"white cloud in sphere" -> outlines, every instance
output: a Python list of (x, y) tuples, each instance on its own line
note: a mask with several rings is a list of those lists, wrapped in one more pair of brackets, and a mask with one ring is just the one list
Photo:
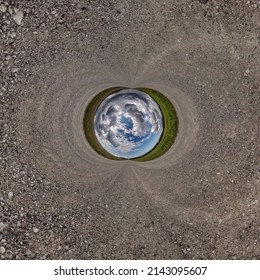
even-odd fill
[(119, 157), (130, 158), (137, 157), (145, 154), (151, 150), (151, 146), (155, 146), (159, 140), (163, 130), (163, 118), (159, 107), (155, 101), (147, 94), (134, 89), (125, 89), (110, 95), (101, 103), (97, 111), (94, 119), (95, 125), (95, 133), (102, 147), (112, 154)]

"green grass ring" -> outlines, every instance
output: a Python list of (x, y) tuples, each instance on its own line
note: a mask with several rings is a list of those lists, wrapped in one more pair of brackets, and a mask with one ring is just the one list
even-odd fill
[[(173, 144), (175, 140), (178, 130), (178, 119), (176, 111), (174, 107), (168, 98), (159, 92), (149, 88), (136, 88), (139, 90), (147, 94), (156, 101), (162, 112), (164, 129), (161, 138), (158, 143), (151, 151), (144, 155), (140, 157), (132, 159), (131, 160), (140, 162), (149, 161), (157, 158), (161, 156), (167, 152)], [(90, 102), (87, 106), (85, 112), (83, 122), (83, 127), (86, 138), (89, 144), (97, 153), (106, 158), (113, 160), (125, 160), (125, 159), (117, 157), (111, 154), (102, 147), (97, 138), (95, 134), (94, 127), (94, 118), (97, 110), (102, 101), (110, 95), (125, 88), (123, 87), (113, 87), (105, 90), (96, 95)]]

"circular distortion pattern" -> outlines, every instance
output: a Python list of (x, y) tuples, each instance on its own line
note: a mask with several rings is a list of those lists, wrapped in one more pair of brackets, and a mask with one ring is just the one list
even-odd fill
[[(97, 1), (69, 1), (9, 0), (0, 2), (1, 9), (0, 70), (1, 75), (0, 98), (0, 235), (1, 247), (0, 258), (7, 259), (259, 259), (260, 196), (259, 171), (259, 75), (260, 71), (259, 12), (252, 1), (217, 1), (154, 1), (103, 0)], [(85, 121), (89, 121), (87, 129), (94, 131), (94, 118), (100, 104), (110, 95), (126, 89), (134, 89), (149, 95), (159, 106), (163, 119), (163, 130), (159, 141), (151, 151), (141, 157), (123, 160), (103, 149), (102, 153), (93, 148), (92, 139), (85, 135)], [(178, 117), (177, 129), (165, 134), (166, 126), (175, 123), (165, 117), (163, 103), (148, 88), (160, 93), (171, 103)], [(122, 127), (130, 131), (132, 122), (122, 117)], [(166, 152), (153, 156), (159, 147)], [(88, 105), (99, 98), (94, 107)], [(166, 135), (174, 139), (173, 143), (167, 140)], [(84, 118), (88, 113), (92, 118)]]
[(140, 91), (133, 89), (125, 89), (110, 95), (102, 101), (98, 108), (94, 118), (94, 122), (95, 134), (102, 147), (115, 156), (128, 159), (142, 156), (152, 150), (159, 141), (163, 131), (163, 118), (159, 107), (155, 101), (148, 95)]

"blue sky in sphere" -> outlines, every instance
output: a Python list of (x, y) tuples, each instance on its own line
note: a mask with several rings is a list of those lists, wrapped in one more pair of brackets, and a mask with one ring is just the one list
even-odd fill
[(115, 156), (129, 159), (142, 156), (152, 150), (159, 141), (163, 130), (163, 119), (161, 111), (158, 105), (150, 96), (143, 92), (133, 89), (125, 89), (110, 95), (105, 99), (102, 102), (98, 108), (94, 118), (96, 136), (102, 147)]

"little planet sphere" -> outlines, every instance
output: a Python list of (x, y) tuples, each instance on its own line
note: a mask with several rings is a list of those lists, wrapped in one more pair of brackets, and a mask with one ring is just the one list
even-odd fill
[(147, 94), (141, 91), (133, 89), (124, 89), (110, 95), (102, 101), (97, 110), (94, 119), (95, 134), (102, 147), (111, 154), (117, 157), (128, 159), (140, 157), (151, 151), (158, 143), (163, 132), (163, 119), (161, 111), (157, 103)]

